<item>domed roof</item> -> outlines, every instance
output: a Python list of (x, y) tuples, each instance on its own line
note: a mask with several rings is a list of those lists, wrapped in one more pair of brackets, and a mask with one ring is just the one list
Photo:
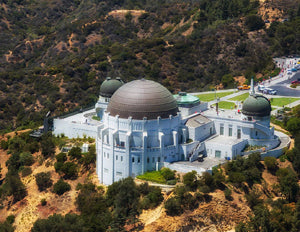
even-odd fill
[(155, 119), (159, 116), (162, 118), (167, 118), (171, 115), (177, 115), (178, 109), (177, 104), (175, 99), (169, 91), (159, 83), (152, 81), (143, 79), (141, 80), (136, 80), (125, 84), (116, 91), (111, 98), (107, 108), (107, 111), (113, 116), (119, 115), (120, 118), (126, 118), (130, 117), (141, 120), (145, 117), (148, 119)]
[(109, 77), (107, 77), (105, 81), (101, 84), (100, 91), (100, 96), (105, 97), (106, 97), (110, 98), (114, 93), (117, 89), (123, 85), (123, 81), (118, 77), (116, 79), (112, 79)]
[(253, 116), (257, 116), (261, 117), (265, 116), (269, 116), (271, 111), (271, 106), (269, 100), (265, 97), (261, 95), (257, 95), (253, 94), (254, 95), (250, 95), (244, 102), (242, 108), (242, 112), (244, 115)]

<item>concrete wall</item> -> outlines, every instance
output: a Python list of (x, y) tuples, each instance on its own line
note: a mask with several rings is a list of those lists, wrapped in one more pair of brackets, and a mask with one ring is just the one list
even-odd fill
[(53, 134), (57, 136), (63, 134), (69, 138), (76, 138), (78, 137), (83, 138), (84, 136), (89, 137), (96, 138), (97, 132), (97, 126), (87, 123), (83, 123), (69, 122), (63, 119), (54, 119), (54, 124), (53, 122), (54, 128)]

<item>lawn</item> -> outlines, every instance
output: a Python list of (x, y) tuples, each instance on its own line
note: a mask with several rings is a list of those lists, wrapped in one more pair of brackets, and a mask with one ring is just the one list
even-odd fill
[[(232, 102), (222, 101), (220, 102), (219, 103), (219, 108), (222, 109), (234, 109), (235, 104)], [(214, 105), (215, 107), (215, 104)]]
[(166, 182), (165, 178), (162, 175), (160, 171), (154, 171), (150, 172), (147, 172), (142, 175), (138, 175), (137, 178), (140, 179), (148, 181), (150, 181), (158, 183), (165, 184)]
[(249, 93), (245, 93), (243, 94), (242, 94), (238, 96), (228, 99), (228, 100), (237, 101), (244, 101), (249, 95)]
[(289, 104), (298, 100), (300, 100), (300, 98), (272, 98), (270, 99), (271, 105), (276, 106), (282, 107), (283, 106), (288, 106)]
[(234, 93), (234, 91), (229, 91), (231, 92), (221, 92), (217, 93), (219, 92), (215, 93), (216, 92), (201, 94), (197, 95), (197, 97), (201, 100), (199, 101), (207, 102), (215, 100), (215, 98), (216, 96), (220, 98)]

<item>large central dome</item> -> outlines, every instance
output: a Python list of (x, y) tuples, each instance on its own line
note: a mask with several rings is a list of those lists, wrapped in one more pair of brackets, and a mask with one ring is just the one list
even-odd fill
[(176, 116), (178, 111), (177, 104), (175, 99), (169, 91), (164, 87), (158, 83), (153, 81), (143, 79), (141, 80), (136, 80), (125, 84), (116, 91), (113, 95), (108, 105), (107, 111), (113, 116), (119, 115), (120, 118), (126, 118), (130, 117), (141, 120), (145, 117), (148, 119), (155, 119), (159, 116), (162, 118), (167, 118), (171, 115)]

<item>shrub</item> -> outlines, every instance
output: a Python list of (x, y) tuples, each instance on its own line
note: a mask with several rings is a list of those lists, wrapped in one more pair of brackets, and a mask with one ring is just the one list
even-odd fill
[(265, 24), (261, 17), (257, 15), (250, 15), (246, 17), (245, 24), (250, 31), (252, 31), (262, 29), (265, 25)]
[(41, 205), (44, 206), (48, 203), (47, 202), (45, 198), (44, 197), (41, 201)]
[(0, 146), (3, 150), (7, 150), (8, 148), (8, 142), (4, 140), (1, 140)]
[(79, 147), (72, 147), (72, 149), (70, 150), (68, 154), (71, 158), (71, 159), (75, 159), (79, 160), (82, 156), (81, 152), (81, 148)]
[(22, 177), (25, 177), (31, 174), (32, 173), (32, 169), (29, 167), (24, 167), (24, 169), (22, 171)]
[(165, 179), (166, 181), (175, 179), (175, 172), (168, 168), (164, 168), (166, 167), (163, 168), (160, 170), (162, 175)]
[(61, 195), (70, 190), (71, 188), (71, 186), (66, 182), (65, 182), (61, 179), (59, 180), (54, 184), (53, 188), (53, 192), (59, 195)]
[(194, 190), (197, 188), (198, 184), (197, 175), (196, 176), (197, 172), (195, 171), (190, 172), (186, 173), (183, 177), (183, 182), (189, 189)]
[(166, 210), (167, 215), (172, 216), (180, 215), (182, 212), (181, 204), (180, 203), (178, 199), (174, 197), (171, 198), (166, 201), (164, 206)]
[(78, 174), (78, 170), (77, 172), (78, 167), (75, 163), (69, 162), (65, 162), (67, 163), (64, 163), (61, 169), (61, 170), (64, 174), (66, 179), (76, 179)]
[(278, 169), (278, 163), (276, 159), (277, 158), (271, 157), (265, 157), (264, 162), (264, 163), (266, 166), (269, 172), (270, 172), (274, 174), (275, 174)]
[(55, 159), (56, 157), (57, 162), (59, 162), (64, 163), (67, 159), (66, 153), (62, 153), (64, 152), (60, 153), (57, 155), (56, 155)]
[(40, 173), (39, 173), (35, 175), (36, 181), (36, 183), (38, 186), (39, 191), (43, 191), (52, 186), (53, 181), (51, 180), (51, 176), (50, 172), (42, 172)]
[(234, 200), (233, 199), (231, 193), (232, 195), (232, 191), (228, 188), (226, 188), (224, 192), (225, 198), (230, 201)]
[(32, 156), (33, 155), (27, 152), (24, 152), (20, 154), (20, 161), (21, 165), (27, 166), (31, 166), (34, 162), (34, 157)]

